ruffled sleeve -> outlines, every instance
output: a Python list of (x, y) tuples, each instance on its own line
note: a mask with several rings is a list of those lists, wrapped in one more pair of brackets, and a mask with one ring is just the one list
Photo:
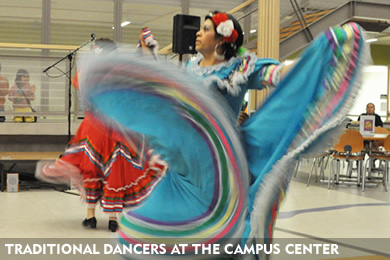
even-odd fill
[[(267, 58), (263, 59), (257, 58), (254, 65), (252, 70), (249, 74), (248, 85), (248, 89), (262, 89), (265, 87), (275, 87), (280, 81), (280, 72), (284, 65), (279, 63), (277, 60)], [(249, 55), (254, 56), (254, 53)]]
[(242, 91), (246, 91), (248, 89), (261, 89), (265, 87), (278, 85), (281, 66), (277, 60), (267, 58), (265, 59), (260, 59), (253, 53), (246, 52), (241, 56), (232, 58), (228, 61), (214, 66), (204, 67), (200, 67), (199, 63), (202, 57), (198, 57), (193, 61), (189, 62), (187, 65), (187, 70), (196, 75), (204, 77), (204, 82), (206, 86), (216, 85), (220, 90), (226, 90), (231, 96), (239, 96)]

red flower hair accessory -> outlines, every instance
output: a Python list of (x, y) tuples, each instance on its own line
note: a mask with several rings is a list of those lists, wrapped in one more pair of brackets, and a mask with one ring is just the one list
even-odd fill
[(226, 42), (231, 43), (235, 43), (238, 37), (238, 33), (237, 32), (234, 28), (234, 24), (232, 20), (230, 19), (226, 13), (216, 13), (215, 15), (211, 14), (210, 15), (212, 19), (212, 20), (216, 26), (216, 29), (217, 33), (221, 34)]

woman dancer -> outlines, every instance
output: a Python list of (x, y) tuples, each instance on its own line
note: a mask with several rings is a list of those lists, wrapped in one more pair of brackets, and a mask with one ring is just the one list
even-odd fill
[[(103, 211), (109, 215), (108, 229), (114, 232), (118, 229), (117, 215), (122, 213), (124, 207), (137, 207), (151, 191), (159, 179), (159, 176), (164, 174), (166, 165), (155, 156), (153, 156), (144, 136), (134, 133), (125, 138), (113, 130), (111, 125), (106, 124), (92, 114), (91, 111), (86, 111), (85, 117), (65, 151), (54, 165), (48, 164), (38, 167), (37, 177), (50, 182), (68, 182), (71, 178), (73, 183), (82, 193), (87, 205), (87, 216), (82, 223), (84, 227), (96, 228), (95, 208), (99, 200)], [(116, 45), (112, 40), (105, 38), (97, 39), (92, 48), (94, 55), (108, 55), (116, 49)], [(78, 78), (72, 81), (78, 90)]]
[[(353, 23), (331, 28), (321, 35), (303, 53), (299, 60), (279, 82), (280, 73), (283, 69), (276, 60), (259, 58), (241, 50), (242, 31), (236, 20), (227, 14), (216, 12), (208, 16), (197, 35), (197, 50), (203, 55), (187, 65), (187, 73), (178, 71), (171, 66), (137, 58), (127, 59), (122, 56), (93, 58), (84, 65), (87, 72), (81, 80), (82, 92), (94, 109), (94, 113), (105, 120), (124, 127), (125, 134), (130, 130), (145, 134), (155, 151), (169, 165), (169, 170), (150, 195), (139, 208), (130, 211), (121, 218), (119, 235), (123, 244), (147, 243), (164, 243), (167, 250), (184, 241), (188, 244), (186, 253), (198, 254), (195, 244), (233, 243), (239, 245), (268, 244), (272, 242), (272, 232), (280, 202), (283, 197), (294, 169), (293, 164), (299, 155), (316, 144), (321, 137), (321, 144), (327, 147), (331, 141), (324, 138), (339, 125), (350, 108), (359, 86), (359, 73), (366, 59), (361, 29)], [(260, 110), (250, 117), (239, 130), (236, 121), (246, 88), (261, 88), (267, 85), (277, 85), (276, 89)], [(254, 257), (263, 257), (266, 251), (255, 252)], [(126, 112), (133, 107), (131, 116)]]

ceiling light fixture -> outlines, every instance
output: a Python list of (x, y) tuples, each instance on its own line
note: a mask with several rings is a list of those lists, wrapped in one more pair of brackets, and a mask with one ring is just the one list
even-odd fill
[(375, 42), (379, 40), (377, 38), (373, 38), (371, 39), (366, 40), (367, 43), (371, 42)]
[(294, 63), (294, 60), (285, 60), (284, 63), (284, 65), (289, 65)]
[(131, 21), (126, 20), (128, 21), (124, 21), (121, 23), (121, 27), (124, 27), (132, 23), (131, 22)]

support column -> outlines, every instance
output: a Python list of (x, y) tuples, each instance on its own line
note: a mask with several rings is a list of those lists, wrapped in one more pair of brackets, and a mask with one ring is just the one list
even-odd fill
[(189, 10), (190, 6), (189, 0), (182, 0), (181, 2), (182, 10), (182, 14), (189, 14)]
[[(51, 0), (42, 0), (42, 11), (41, 44), (50, 44), (51, 31)], [(50, 85), (47, 79), (47, 75), (41, 73), (41, 77), (40, 96), (40, 104), (34, 104), (40, 107), (33, 107), (40, 112), (45, 112), (49, 110), (48, 107), (49, 107)], [(41, 54), (44, 58), (50, 55), (50, 49), (42, 49)], [(47, 67), (47, 61), (41, 59), (41, 68)]]
[(389, 108), (390, 104), (389, 106), (390, 90), (390, 66), (389, 64), (387, 68), (388, 70), (387, 85), (387, 103), (386, 101), (387, 106), (386, 117), (386, 121), (390, 120), (389, 119)]
[[(42, 14), (41, 41), (42, 44), (50, 44), (50, 35), (51, 15), (51, 0), (42, 0)], [(43, 50), (43, 52), (46, 51), (48, 50)]]
[[(258, 0), (258, 17), (257, 40), (257, 53), (258, 57), (263, 58), (268, 58), (279, 59), (279, 41), (280, 29), (280, 0)], [(267, 98), (270, 92), (266, 89), (267, 90), (255, 91), (251, 91), (250, 110), (251, 111), (262, 105)]]
[[(244, 43), (244, 44), (248, 43), (250, 37), (251, 23), (251, 15), (246, 15), (243, 21)], [(249, 6), (244, 7), (243, 12), (244, 10), (244, 14), (246, 14), (250, 12), (252, 10), (249, 8), (252, 8), (250, 4)], [(242, 2), (246, 2), (247, 1), (243, 0)]]
[(123, 41), (122, 40), (122, 31), (121, 26), (122, 20), (122, 16), (123, 0), (114, 0), (114, 29), (114, 41), (119, 42)]

